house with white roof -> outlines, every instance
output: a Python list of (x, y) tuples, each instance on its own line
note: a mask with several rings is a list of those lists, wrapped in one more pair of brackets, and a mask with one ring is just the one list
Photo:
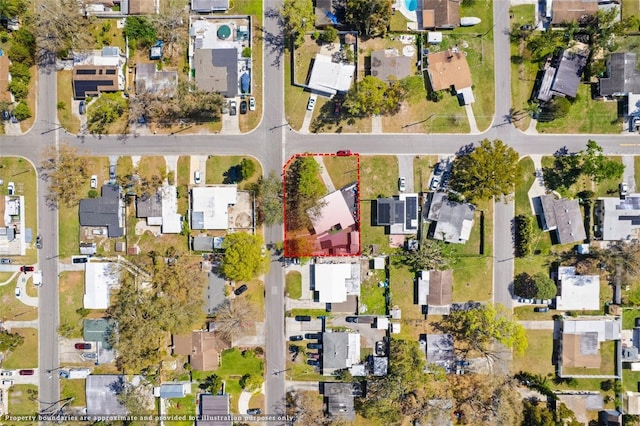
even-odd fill
[(120, 268), (118, 263), (108, 262), (89, 262), (85, 264), (85, 290), (83, 298), (83, 307), (86, 309), (107, 309), (110, 305), (110, 291), (118, 284)]
[(202, 230), (225, 230), (229, 229), (229, 207), (235, 204), (238, 198), (237, 189), (237, 185), (216, 185), (204, 187), (195, 187), (191, 189), (191, 229)]
[(558, 266), (558, 294), (555, 299), (555, 305), (557, 310), (562, 310), (566, 311), (573, 310), (598, 310), (601, 308), (600, 303), (600, 277), (597, 275), (577, 275), (573, 266)]
[(639, 235), (640, 223), (640, 193), (628, 194), (623, 200), (617, 197), (601, 197), (596, 200), (595, 208), (596, 226), (595, 237), (605, 241), (637, 240)]
[(332, 96), (340, 92), (347, 92), (350, 88), (354, 78), (355, 70), (355, 65), (341, 62), (335, 62), (330, 55), (317, 54), (312, 68), (307, 87), (309, 89), (325, 96)]
[(322, 303), (342, 303), (347, 301), (348, 296), (360, 296), (360, 265), (356, 263), (322, 264), (317, 263), (313, 265), (313, 287), (314, 291), (318, 292), (318, 301)]

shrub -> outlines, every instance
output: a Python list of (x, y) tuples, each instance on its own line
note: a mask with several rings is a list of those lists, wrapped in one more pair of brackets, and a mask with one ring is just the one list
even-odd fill
[(531, 256), (533, 250), (533, 244), (534, 220), (532, 215), (519, 215), (515, 218), (516, 232), (516, 256), (521, 257)]
[(252, 53), (252, 51), (250, 47), (247, 47), (242, 50), (242, 57), (246, 58), (250, 58)]
[(10, 65), (9, 69), (12, 79), (12, 81), (17, 80), (21, 80), (28, 84), (31, 79), (31, 75), (29, 67), (22, 63), (14, 62)]
[(26, 98), (28, 94), (29, 90), (28, 85), (22, 80), (17, 79), (11, 81), (8, 86), (10, 92), (14, 95), (16, 99), (20, 100)]
[(28, 105), (23, 101), (21, 101), (16, 107), (13, 112), (16, 118), (21, 121), (31, 117), (32, 115), (31, 111)]
[(97, 199), (99, 196), (98, 190), (92, 189), (88, 191), (88, 198), (95, 199)]
[(338, 31), (333, 27), (328, 27), (320, 34), (319, 39), (322, 41), (327, 43), (331, 43), (335, 41), (338, 37)]

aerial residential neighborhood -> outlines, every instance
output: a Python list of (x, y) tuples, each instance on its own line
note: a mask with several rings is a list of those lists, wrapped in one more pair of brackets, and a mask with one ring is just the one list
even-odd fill
[(628, 0), (4, 0), (0, 10), (0, 425), (26, 424), (336, 425), (640, 425), (640, 2)]

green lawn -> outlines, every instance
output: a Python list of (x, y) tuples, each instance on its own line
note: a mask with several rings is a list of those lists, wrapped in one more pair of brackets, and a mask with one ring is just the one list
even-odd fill
[(534, 311), (534, 307), (530, 305), (526, 306), (527, 305), (514, 308), (514, 317), (518, 320), (524, 321), (528, 320), (533, 321), (552, 320), (554, 315), (557, 315), (557, 311), (550, 310), (549, 312), (543, 313), (539, 313)]
[[(190, 182), (190, 156), (180, 156), (177, 163), (176, 184), (179, 186), (188, 186)], [(188, 199), (187, 192), (185, 189), (183, 196), (178, 198), (178, 212), (185, 215), (189, 207), (188, 204)]]
[(515, 196), (515, 215), (528, 214), (532, 214), (531, 206), (528, 192), (532, 186), (535, 180), (535, 167), (533, 161), (530, 157), (524, 157), (519, 162), (522, 172), (523, 177), (516, 187)]
[(640, 156), (634, 156), (634, 166), (635, 174), (634, 179), (635, 177), (636, 190), (640, 190)]
[[(167, 414), (171, 415), (192, 417), (196, 416), (197, 395), (194, 393), (181, 398), (167, 400)], [(193, 421), (171, 421), (171, 426), (188, 426), (193, 425)]]
[(59, 295), (60, 301), (59, 301), (61, 324), (66, 324), (69, 329), (69, 337), (76, 338), (81, 338), (83, 333), (83, 317), (76, 312), (83, 307), (84, 283), (84, 272), (77, 271), (71, 272), (62, 272), (59, 279), (59, 284), (60, 288)]
[(331, 314), (327, 313), (327, 311), (322, 309), (309, 309), (295, 308), (297, 309), (292, 309), (286, 312), (286, 316), (290, 317), (294, 317), (300, 315), (307, 315), (313, 318), (317, 318), (322, 316), (331, 317)]
[(23, 321), (27, 321), (37, 319), (38, 315), (38, 311), (37, 307), (27, 306), (15, 297), (15, 288), (19, 279), (23, 279), (24, 275), (19, 273), (10, 284), (0, 286), (0, 300), (2, 308), (0, 310), (1, 319)]
[[(8, 393), (9, 397), (8, 401), (9, 405), (9, 414), (22, 415), (36, 415), (38, 412), (38, 403), (37, 399), (38, 393), (38, 387), (34, 385), (19, 384), (21, 385), (15, 385), (10, 388)], [(14, 423), (5, 423), (3, 424), (22, 425), (36, 425), (37, 422), (30, 423), (20, 422)]]
[(21, 334), (24, 338), (24, 343), (8, 355), (3, 362), (3, 367), (6, 369), (38, 368), (38, 330), (34, 328), (13, 328), (10, 332)]
[(389, 24), (389, 30), (393, 32), (407, 32), (407, 24), (409, 21), (405, 18), (403, 14), (397, 11), (392, 14)]
[(361, 290), (360, 305), (367, 308), (364, 313), (372, 315), (386, 315), (387, 312), (386, 307), (386, 302), (384, 296), (384, 288), (380, 288), (378, 284), (386, 279), (384, 270), (376, 270), (373, 275), (361, 283)]
[(284, 58), (285, 72), (285, 111), (287, 123), (295, 130), (299, 130), (302, 126), (306, 110), (306, 106), (309, 96), (302, 87), (295, 86), (291, 84), (291, 77), (292, 73), (291, 66), (291, 55), (289, 50), (285, 50)]
[(79, 133), (80, 129), (80, 120), (73, 113), (72, 109), (73, 107), (72, 102), (73, 98), (72, 91), (72, 81), (71, 70), (61, 70), (57, 72), (57, 100), (64, 103), (64, 108), (58, 108), (58, 119), (61, 125), (68, 131), (73, 134)]
[(423, 320), (424, 316), (421, 311), (421, 306), (415, 303), (415, 274), (410, 271), (407, 266), (394, 264), (392, 260), (389, 270), (389, 274), (390, 306), (398, 305), (402, 311), (402, 320)]
[(362, 248), (362, 253), (368, 253), (371, 245), (378, 245), (379, 254), (387, 254), (396, 250), (389, 247), (389, 236), (385, 234), (385, 226), (374, 226), (373, 221), (375, 218), (375, 209), (376, 201), (365, 200), (361, 200), (360, 208), (361, 206), (360, 216), (361, 220), (360, 225), (361, 230)]
[(600, 368), (596, 369), (587, 369), (580, 367), (574, 367), (568, 368), (564, 367), (562, 371), (563, 375), (615, 375), (614, 367), (615, 351), (613, 341), (605, 341), (600, 343), (600, 349), (601, 361)]
[(622, 329), (626, 330), (635, 328), (635, 319), (640, 317), (640, 309), (634, 308), (624, 308), (622, 315)]
[(63, 379), (60, 381), (61, 385), (61, 399), (74, 398), (70, 405), (73, 407), (84, 407), (86, 404), (86, 396), (85, 389), (86, 379)]
[[(524, 42), (518, 43), (511, 42), (510, 46), (511, 56), (511, 83), (513, 107), (515, 111), (524, 111), (531, 96), (538, 67), (536, 63), (531, 63), (529, 53), (525, 47)], [(519, 5), (510, 7), (510, 12), (513, 17), (510, 22), (512, 27), (515, 26), (519, 27), (524, 24), (534, 24), (535, 5)], [(517, 115), (520, 119), (515, 122), (516, 126), (522, 129), (526, 129), (529, 125), (531, 119), (528, 114), (521, 113)]]
[(387, 197), (398, 193), (397, 184), (399, 174), (397, 157), (393, 156), (360, 156), (360, 173), (361, 171), (360, 184), (361, 200), (373, 199), (382, 196)]
[(245, 374), (256, 375), (262, 377), (264, 376), (264, 360), (255, 356), (252, 351), (246, 351), (244, 356), (237, 348), (227, 350), (222, 353), (222, 361), (220, 367), (216, 373), (225, 380), (226, 392), (230, 394), (237, 413), (237, 400), (242, 390), (239, 383), (240, 378)]
[(419, 192), (423, 191), (428, 190), (429, 186), (429, 178), (432, 172), (435, 165), (438, 161), (438, 156), (432, 155), (425, 156), (416, 156), (414, 159), (414, 191)]
[(553, 335), (552, 330), (526, 330), (527, 340), (529, 345), (523, 357), (514, 357), (511, 367), (512, 373), (517, 373), (521, 371), (525, 371), (534, 374), (538, 374), (543, 376), (554, 375), (556, 369), (552, 364), (553, 342)]
[(299, 354), (294, 362), (289, 352), (288, 352), (286, 364), (287, 372), (286, 372), (288, 380), (304, 381), (323, 381), (327, 378), (317, 372), (316, 367), (307, 364), (307, 351), (314, 352), (306, 348), (306, 343), (302, 342), (301, 344), (288, 344), (287, 347), (292, 346), (298, 346), (299, 350)]
[[(580, 84), (576, 100), (572, 104), (566, 117), (556, 119), (550, 122), (538, 123), (537, 130), (541, 133), (592, 133), (617, 134), (622, 131), (621, 121), (618, 116), (618, 106), (617, 102), (611, 102), (597, 101), (592, 99), (590, 94), (591, 86), (587, 84)], [(585, 111), (590, 112), (585, 115)]]
[(250, 289), (244, 294), (254, 308), (254, 319), (257, 321), (264, 321), (264, 285), (262, 281), (255, 279), (246, 283)]
[[(246, 156), (209, 156), (206, 163), (206, 184), (216, 184), (231, 183), (229, 179), (229, 172), (232, 167), (238, 166), (243, 159), (247, 158), (254, 162), (255, 172), (248, 180), (239, 182), (238, 183), (239, 189), (245, 189), (249, 185), (257, 181), (260, 176), (262, 176), (262, 170), (260, 164), (254, 158)], [(239, 174), (236, 174), (237, 179), (240, 179)]]
[(323, 156), (322, 158), (324, 166), (332, 181), (336, 189), (342, 188), (351, 183), (357, 182), (358, 178), (359, 156), (345, 156), (343, 157), (330, 155), (328, 156)]
[(633, 15), (640, 15), (640, 3), (636, 0), (622, 0), (621, 10), (622, 12), (623, 18), (629, 17)]
[[(610, 196), (613, 194), (617, 194), (620, 180), (616, 178), (612, 179), (607, 179), (601, 182), (596, 183), (589, 177), (585, 175), (581, 175), (576, 182), (568, 188), (568, 194), (562, 194), (565, 196), (575, 197), (578, 192), (585, 190), (590, 190), (595, 192), (595, 198), (599, 197)], [(544, 156), (542, 159), (542, 168), (553, 167), (553, 156)], [(619, 156), (608, 156), (608, 158), (622, 164), (622, 158)]]
[(622, 373), (622, 380), (623, 390), (626, 391), (638, 392), (640, 388), (640, 371), (633, 371), (629, 368), (624, 368), (623, 366)]
[(285, 285), (286, 287), (285, 292), (287, 297), (294, 299), (300, 299), (302, 292), (302, 277), (299, 271), (291, 271), (286, 274), (285, 281)]

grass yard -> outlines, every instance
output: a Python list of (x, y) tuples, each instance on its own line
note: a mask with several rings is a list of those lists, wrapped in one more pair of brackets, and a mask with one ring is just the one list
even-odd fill
[(410, 271), (409, 268), (403, 265), (394, 265), (392, 261), (389, 270), (389, 281), (390, 301), (389, 306), (398, 305), (402, 311), (402, 320), (423, 320), (424, 316), (421, 311), (420, 305), (415, 304), (416, 299), (415, 294), (415, 274)]
[(145, 156), (140, 159), (137, 166), (139, 177), (148, 179), (155, 175), (164, 179), (165, 175), (166, 177), (167, 170), (165, 158), (162, 156)]
[(243, 296), (247, 298), (250, 303), (254, 308), (254, 315), (253, 317), (257, 322), (264, 321), (264, 283), (260, 280), (255, 279), (245, 283), (249, 286), (247, 292)]
[(58, 120), (63, 127), (69, 132), (73, 134), (79, 133), (80, 129), (80, 120), (74, 115), (72, 110), (73, 106), (72, 81), (71, 70), (61, 70), (57, 72), (57, 101), (64, 103), (64, 108), (58, 108)]
[(374, 226), (373, 221), (375, 214), (374, 210), (376, 205), (376, 201), (365, 200), (361, 200), (360, 207), (360, 214), (361, 222), (360, 222), (362, 246), (362, 252), (366, 253), (369, 249), (371, 245), (378, 245), (379, 254), (387, 254), (393, 251), (395, 251), (389, 247), (389, 236), (385, 234), (385, 226)]
[(12, 328), (11, 332), (21, 334), (24, 338), (24, 343), (12, 352), (7, 355), (3, 362), (3, 368), (8, 369), (37, 368), (38, 366), (38, 330), (34, 328)]
[[(244, 181), (238, 182), (239, 189), (245, 189), (251, 184), (257, 181), (262, 174), (262, 169), (260, 163), (252, 157), (244, 156), (209, 156), (206, 163), (206, 171), (205, 180), (207, 184), (216, 184), (231, 183), (229, 173), (231, 168), (238, 166), (243, 159), (248, 158), (254, 163), (255, 168), (255, 172), (248, 180)], [(240, 179), (239, 173), (236, 173), (237, 179)]]
[(83, 307), (84, 281), (84, 272), (78, 271), (71, 272), (62, 272), (59, 281), (59, 292), (60, 298), (59, 305), (61, 322), (61, 326), (64, 324), (70, 330), (69, 337), (74, 338), (81, 338), (83, 333), (83, 317), (76, 312)]
[(622, 329), (624, 330), (633, 329), (635, 326), (635, 322), (636, 318), (640, 318), (640, 309), (634, 308), (624, 308), (622, 315)]
[[(167, 414), (169, 415), (184, 416), (194, 418), (196, 414), (197, 396), (196, 394), (191, 394), (181, 398), (170, 399), (166, 401)], [(171, 421), (171, 426), (188, 426), (193, 425), (194, 421)]]
[(361, 200), (375, 199), (381, 196), (390, 196), (397, 193), (397, 184), (399, 173), (397, 157), (393, 156), (360, 156), (360, 194)]
[(256, 107), (255, 111), (250, 111), (246, 114), (239, 115), (239, 127), (241, 132), (247, 132), (257, 127), (261, 120), (263, 109), (262, 103), (263, 97), (263, 83), (262, 79), (263, 75), (263, 45), (262, 22), (263, 8), (262, 1), (258, 0), (240, 1), (232, 2), (230, 13), (235, 14), (246, 14), (251, 16), (253, 26), (252, 31), (252, 73), (251, 90), (256, 102)]
[(106, 46), (118, 46), (124, 54), (125, 48), (125, 41), (123, 32), (123, 28), (118, 28), (117, 24), (118, 20), (116, 19), (100, 19), (94, 21), (87, 29), (94, 40), (95, 48), (100, 49)]
[[(617, 134), (622, 131), (621, 120), (618, 115), (618, 103), (613, 101), (606, 102), (593, 100), (590, 93), (591, 86), (587, 84), (580, 84), (576, 100), (572, 104), (566, 117), (556, 119), (550, 122), (538, 123), (537, 130), (541, 133), (590, 133)], [(585, 115), (585, 111), (590, 112)]]
[(626, 391), (638, 392), (640, 388), (640, 371), (633, 371), (629, 368), (624, 368), (623, 364), (622, 375), (622, 382), (623, 390)]
[(291, 62), (291, 55), (289, 50), (285, 50), (285, 58), (284, 62), (285, 70), (285, 79), (290, 79), (285, 82), (285, 113), (287, 122), (292, 129), (299, 130), (302, 126), (306, 111), (306, 107), (309, 95), (302, 87), (294, 86), (291, 82), (292, 75)]
[(635, 180), (636, 188), (640, 190), (640, 156), (634, 156), (634, 165), (635, 177), (634, 175)]
[(543, 313), (534, 312), (534, 306), (528, 305), (523, 306), (519, 306), (514, 308), (514, 318), (520, 321), (541, 321), (552, 320), (554, 316), (559, 312), (551, 310), (549, 312)]
[(223, 352), (221, 356), (222, 358), (221, 365), (216, 373), (225, 381), (225, 391), (231, 395), (232, 406), (235, 408), (231, 411), (237, 412), (237, 401), (242, 389), (239, 383), (240, 378), (245, 374), (255, 375), (260, 377), (264, 377), (264, 360), (255, 356), (254, 351), (245, 351), (245, 357), (239, 349), (234, 348)]
[(532, 214), (531, 206), (528, 194), (529, 189), (531, 188), (535, 180), (535, 166), (532, 159), (529, 157), (524, 157), (519, 162), (522, 172), (522, 180), (516, 185), (515, 198), (515, 215), (528, 214)]
[(404, 32), (408, 30), (407, 25), (408, 21), (401, 12), (395, 10), (392, 14), (389, 24), (389, 31), (394, 32)]
[(416, 156), (414, 159), (414, 190), (418, 192), (422, 192), (429, 189), (429, 180), (435, 166), (438, 162), (438, 156), (432, 155), (428, 155), (424, 156)]
[[(530, 98), (538, 68), (537, 64), (531, 62), (529, 53), (525, 47), (525, 42), (519, 43), (510, 42), (511, 64), (511, 79), (512, 101), (514, 110), (519, 112), (524, 111)], [(528, 24), (532, 25), (534, 23), (535, 5), (525, 5), (511, 6), (510, 11), (512, 18), (510, 22), (511, 26), (521, 27), (521, 25)], [(522, 130), (528, 128), (531, 118), (528, 114), (520, 113), (517, 121), (513, 121), (515, 125)]]
[(29, 91), (26, 100), (26, 102), (31, 112), (31, 117), (28, 118), (20, 122), (20, 128), (23, 133), (28, 131), (32, 127), (35, 122), (36, 116), (36, 99), (38, 80), (38, 74), (36, 66), (32, 66), (30, 69), (31, 78), (29, 86)]
[(329, 318), (333, 316), (323, 309), (309, 309), (295, 308), (297, 309), (292, 309), (286, 312), (286, 317), (293, 317), (302, 315), (303, 316), (309, 315), (313, 318), (317, 318), (323, 316)]
[[(35, 415), (39, 412), (38, 407), (38, 387), (34, 385), (19, 384), (21, 385), (15, 385), (10, 388), (8, 392), (8, 410), (9, 414), (22, 415)], [(14, 424), (19, 424), (23, 426), (29, 424), (22, 421)], [(32, 425), (36, 425), (38, 423), (33, 421)], [(8, 425), (13, 423), (4, 423)]]
[(310, 35), (306, 35), (304, 43), (301, 47), (295, 49), (293, 54), (295, 63), (295, 68), (293, 78), (293, 82), (300, 84), (305, 84), (310, 73), (312, 64), (315, 59), (316, 55), (320, 52), (321, 48), (320, 43), (312, 39)]
[[(598, 183), (596, 183), (589, 177), (585, 175), (581, 175), (575, 184), (571, 185), (568, 190), (568, 194), (563, 194), (574, 198), (578, 192), (585, 190), (591, 190), (595, 192), (595, 198), (600, 197), (610, 196), (618, 193), (618, 186), (621, 180), (617, 179), (608, 179)], [(553, 166), (553, 156), (544, 156), (542, 159), (542, 164), (543, 168)], [(608, 156), (608, 158), (622, 164), (622, 158), (619, 156)]]
[(342, 157), (333, 155), (322, 156), (323, 164), (331, 179), (336, 189), (342, 188), (354, 182), (357, 182), (359, 174), (358, 172), (359, 162), (359, 156), (354, 156), (356, 155)]
[(71, 207), (61, 204), (58, 209), (59, 225), (59, 257), (63, 258), (79, 253), (79, 235), (80, 229), (78, 213), (78, 206)]
[(527, 341), (529, 345), (523, 357), (514, 357), (511, 366), (511, 371), (515, 374), (521, 371), (525, 371), (534, 374), (538, 374), (544, 377), (551, 375), (555, 375), (555, 368), (552, 363), (553, 345), (553, 334), (552, 330), (526, 330)]
[(614, 367), (615, 356), (614, 341), (605, 341), (600, 343), (601, 364), (599, 369), (588, 369), (581, 367), (563, 367), (562, 371), (563, 375), (611, 375), (615, 374)]
[(85, 391), (86, 379), (63, 379), (60, 381), (61, 385), (60, 390), (62, 399), (73, 398), (73, 400), (70, 405), (73, 407), (82, 407), (86, 406), (86, 395)]
[(262, 14), (262, 0), (237, 0), (229, 3), (228, 13), (232, 14), (236, 14), (253, 15), (254, 18), (260, 19)]
[(333, 114), (335, 103), (324, 97), (318, 95), (309, 127), (309, 131), (315, 133), (369, 133), (372, 129), (372, 118), (366, 116), (360, 117), (350, 116), (344, 112), (337, 116)]
[(385, 288), (380, 288), (378, 284), (386, 280), (386, 274), (384, 270), (375, 270), (372, 275), (361, 283), (361, 289), (360, 306), (366, 307), (366, 311), (360, 313), (371, 315), (387, 315), (386, 303), (384, 293)]
[(286, 296), (292, 299), (300, 299), (302, 294), (302, 277), (300, 272), (296, 271), (291, 271), (286, 273), (285, 280), (285, 292)]
[(24, 304), (15, 297), (15, 288), (19, 279), (24, 279), (24, 274), (17, 274), (10, 284), (0, 286), (0, 300), (2, 308), (0, 312), (1, 314), (1, 319), (5, 320), (28, 321), (37, 319), (38, 315), (38, 311), (37, 307), (28, 306)]
[(292, 361), (292, 356), (290, 352), (288, 352), (286, 358), (287, 380), (304, 381), (318, 381), (316, 382), (324, 381), (326, 378), (319, 373), (316, 367), (307, 364), (308, 357), (306, 356), (307, 350), (304, 344), (297, 345), (293, 344), (287, 346), (299, 346), (299, 353), (295, 361)]
[(636, 0), (622, 0), (621, 9), (622, 15), (624, 19), (633, 15), (640, 15), (640, 3)]
[[(454, 283), (453, 288), (453, 300), (458, 302), (491, 300), (492, 291), (493, 271), (493, 203), (489, 201), (484, 201), (477, 204), (473, 227), (470, 237), (466, 244), (452, 244), (459, 256), (458, 262), (454, 265), (453, 272)], [(481, 241), (481, 215), (484, 211), (484, 241)], [(481, 247), (484, 251), (481, 255)]]

